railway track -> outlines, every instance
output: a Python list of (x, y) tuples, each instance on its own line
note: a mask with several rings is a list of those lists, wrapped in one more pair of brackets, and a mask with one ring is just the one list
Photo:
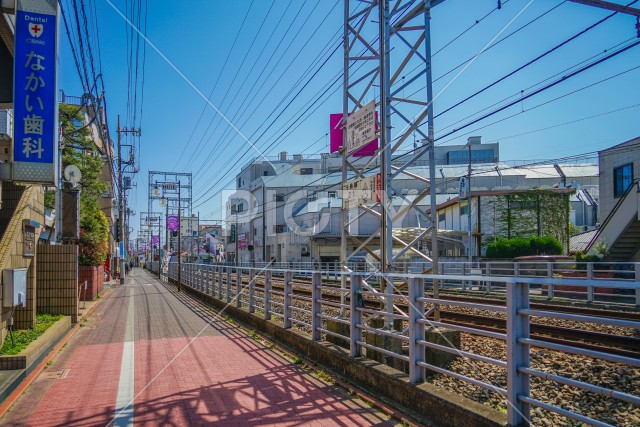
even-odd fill
[[(594, 331), (563, 327), (531, 322), (531, 338), (538, 339), (553, 343), (568, 345), (580, 348), (628, 357), (637, 358), (640, 353), (640, 338), (632, 336), (616, 335)], [(445, 323), (488, 331), (502, 333), (506, 333), (506, 320), (495, 317), (441, 310), (441, 321)], [(539, 310), (627, 320), (640, 321), (640, 313), (636, 312), (619, 311), (596, 308), (570, 306), (539, 303), (532, 303), (530, 308)], [(465, 296), (445, 295), (444, 298), (454, 301), (473, 302), (491, 305), (504, 306), (506, 301), (498, 299), (476, 298)], [(299, 280), (293, 280), (293, 297), (299, 296), (308, 299), (311, 295), (311, 291), (306, 289), (310, 286), (310, 281), (303, 281)], [(340, 302), (340, 296), (336, 293), (327, 292), (323, 290), (322, 299), (331, 302)], [(284, 292), (282, 281), (275, 276), (272, 280), (272, 289), (277, 292)], [(368, 298), (365, 302), (365, 307), (375, 309), (381, 309), (381, 302), (375, 301)], [(256, 290), (263, 291), (264, 283), (262, 279), (255, 279)], [(406, 310), (407, 306), (396, 301), (398, 307)], [(243, 285), (248, 285), (248, 279), (242, 279)], [(232, 276), (231, 284), (235, 286), (235, 276)], [(226, 283), (226, 276), (223, 276), (223, 283)], [(336, 285), (336, 291), (341, 289)], [(346, 301), (350, 300), (347, 294)], [(434, 320), (431, 315), (429, 319)]]

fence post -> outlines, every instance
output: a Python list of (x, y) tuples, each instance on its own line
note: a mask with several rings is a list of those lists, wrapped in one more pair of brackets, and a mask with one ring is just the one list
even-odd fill
[(409, 279), (409, 319), (408, 323), (409, 333), (409, 376), (412, 383), (422, 382), (424, 378), (423, 374), (424, 370), (418, 363), (424, 360), (425, 348), (417, 343), (425, 339), (425, 329), (424, 324), (417, 321), (424, 318), (425, 309), (424, 302), (417, 300), (424, 297), (424, 279), (413, 277)]
[(589, 262), (588, 264), (587, 262), (587, 301), (590, 303), (594, 301), (594, 294), (593, 279), (594, 275), (593, 274), (593, 263)]
[(242, 268), (238, 268), (236, 272), (236, 307), (240, 308), (242, 305), (241, 294), (242, 296)]
[(362, 300), (361, 292), (362, 282), (362, 276), (351, 274), (350, 301), (350, 353), (351, 357), (357, 357), (361, 355), (361, 350), (358, 342), (362, 342), (362, 330), (357, 326), (362, 324), (362, 314), (358, 309)]
[(312, 317), (311, 321), (312, 329), (312, 338), (313, 342), (321, 340), (321, 332), (319, 329), (321, 325), (321, 320), (319, 316), (321, 313), (321, 305), (320, 301), (322, 298), (321, 290), (320, 288), (322, 283), (321, 276), (320, 272), (312, 272)]
[(272, 293), (271, 295), (272, 287), (272, 270), (265, 270), (264, 291), (264, 320), (271, 320), (271, 301)]
[(223, 273), (225, 268), (228, 268), (226, 267), (219, 267), (218, 272), (218, 290), (217, 288), (218, 294), (218, 300), (222, 301), (222, 297), (223, 277)]
[(255, 273), (254, 269), (251, 268), (249, 271), (249, 296), (248, 300), (249, 308), (249, 313), (254, 313), (255, 311)]
[[(635, 262), (635, 281), (636, 283), (640, 282), (640, 263)], [(635, 289), (635, 305), (639, 307), (640, 307), (640, 287), (639, 287)]]
[[(547, 297), (550, 299), (554, 298), (554, 284), (548, 284), (547, 288), (548, 290), (547, 294), (548, 293)], [(553, 279), (553, 264), (551, 263), (547, 263), (547, 277), (551, 279)]]
[(217, 289), (219, 286), (219, 272), (221, 267), (219, 266), (215, 266), (213, 272), (213, 277), (212, 284), (213, 282), (212, 291), (212, 297), (216, 298)]
[(292, 283), (292, 276), (291, 271), (285, 271), (284, 276), (284, 328), (289, 328), (292, 326), (291, 317), (291, 308), (289, 308), (293, 305), (292, 292), (293, 294)]
[(518, 396), (530, 396), (530, 386), (529, 375), (521, 372), (519, 368), (530, 366), (530, 355), (528, 346), (519, 341), (524, 338), (529, 338), (530, 326), (530, 320), (528, 315), (519, 314), (521, 309), (529, 309), (530, 305), (529, 296), (529, 283), (519, 282), (515, 279), (514, 283), (507, 283), (507, 401), (508, 405), (507, 412), (507, 418), (508, 424), (513, 426), (522, 424), (530, 418), (530, 409), (528, 404), (519, 400)]
[(231, 284), (232, 268), (228, 268), (227, 270), (226, 285), (225, 298), (227, 304), (231, 301), (230, 293), (231, 295)]

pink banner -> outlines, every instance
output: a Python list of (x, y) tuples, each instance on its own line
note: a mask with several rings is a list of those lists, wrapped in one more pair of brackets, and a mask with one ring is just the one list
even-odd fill
[(177, 231), (179, 226), (178, 223), (179, 223), (178, 218), (177, 216), (168, 216), (167, 219), (167, 227), (172, 231)]
[[(337, 152), (342, 147), (343, 141), (343, 132), (341, 123), (344, 114), (340, 113), (338, 114), (330, 114), (330, 153)], [(374, 156), (379, 145), (377, 138), (353, 154), (354, 157)], [(378, 113), (376, 110), (376, 129), (378, 129), (377, 123), (378, 121)]]

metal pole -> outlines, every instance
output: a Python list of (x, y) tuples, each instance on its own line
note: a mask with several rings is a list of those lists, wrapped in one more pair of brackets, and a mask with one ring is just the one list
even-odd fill
[(56, 173), (58, 178), (58, 191), (56, 192), (55, 207), (56, 214), (55, 217), (56, 220), (55, 227), (56, 234), (55, 239), (57, 243), (61, 242), (62, 238), (62, 198), (63, 180), (61, 171), (62, 165), (62, 151), (61, 147), (63, 139), (62, 130), (62, 126), (59, 127), (58, 142), (57, 152), (58, 160), (58, 164)]
[[(382, 232), (380, 238), (381, 272), (386, 273), (390, 271), (393, 257), (392, 222), (390, 204), (392, 194), (391, 171), (391, 128), (390, 87), (390, 36), (389, 9), (389, 0), (379, 0), (380, 41), (380, 124), (382, 153), (380, 174), (382, 187), (381, 208)], [(393, 293), (393, 282), (386, 279), (381, 282), (381, 291), (389, 294)], [(393, 313), (393, 302), (391, 298), (387, 298), (385, 304), (387, 313)], [(391, 328), (393, 324), (393, 318), (389, 316), (385, 318), (385, 326)]]
[(170, 252), (171, 252), (170, 239), (170, 235), (168, 225), (168, 220), (169, 214), (168, 216), (169, 210), (169, 203), (167, 198), (166, 203), (165, 224), (165, 228), (166, 242), (165, 240), (166, 246), (166, 250)]
[(118, 249), (120, 261), (120, 283), (122, 286), (125, 282), (125, 261), (121, 249), (121, 245), (123, 245), (124, 229), (124, 193), (123, 180), (122, 163), (121, 140), (121, 132), (120, 117), (118, 114), (117, 128), (118, 160), (118, 176), (119, 198), (119, 222), (118, 245)]
[[(341, 126), (343, 127), (342, 134), (342, 151), (342, 184), (347, 183), (347, 175), (346, 130), (343, 129), (347, 122), (348, 112), (348, 95), (349, 73), (349, 53), (348, 22), (349, 16), (350, 0), (344, 0), (344, 20), (343, 47), (344, 55), (343, 88), (343, 116)], [(345, 228), (347, 223), (348, 208), (344, 201), (344, 191), (341, 187), (341, 198), (342, 202), (341, 211), (341, 233), (340, 252), (341, 282), (341, 289), (346, 289), (346, 281), (347, 263), (346, 259), (347, 253), (347, 237)], [(341, 307), (340, 315), (345, 316), (345, 310)], [(344, 304), (342, 297), (340, 302)]]
[(177, 289), (179, 293), (181, 290), (181, 273), (182, 269), (181, 250), (181, 190), (180, 181), (178, 181), (178, 278)]
[(161, 234), (162, 236), (161, 227), (161, 213), (159, 213), (158, 220), (158, 236), (159, 240), (158, 247), (158, 277), (160, 280), (161, 276), (161, 264), (162, 260), (161, 243)]
[(381, 270), (384, 274), (389, 271), (392, 258), (392, 221), (388, 207), (391, 197), (391, 120), (390, 97), (390, 47), (389, 8), (389, 0), (380, 0), (379, 5), (380, 37), (380, 58), (381, 62), (380, 73), (380, 107), (381, 111), (380, 118), (381, 144), (382, 148), (381, 163), (382, 197), (381, 203), (382, 213), (381, 256)]
[[(263, 263), (266, 263), (266, 227), (267, 229), (266, 222), (266, 210), (265, 212), (266, 204), (266, 190), (264, 181), (263, 180), (262, 193), (262, 247)], [(277, 199), (276, 202), (277, 205)]]
[(239, 256), (238, 249), (238, 221), (237, 206), (236, 204), (235, 224), (235, 255), (234, 259), (236, 267), (238, 264), (238, 260)]
[(473, 261), (473, 247), (472, 224), (472, 206), (471, 183), (471, 156), (472, 152), (471, 141), (468, 141), (468, 146), (469, 160), (468, 164), (467, 185), (468, 207), (468, 230), (469, 234), (468, 245), (468, 252), (469, 268), (471, 269)]
[[(425, 5), (425, 47), (427, 90), (427, 99), (428, 103), (427, 110), (429, 155), (430, 206), (431, 204), (431, 243), (432, 273), (437, 275), (439, 270), (438, 263), (438, 219), (436, 189), (435, 154), (434, 127), (433, 100), (432, 73), (431, 27), (430, 24), (431, 17), (430, 13), (431, 5), (431, 0), (426, 0)], [(437, 279), (433, 281), (433, 290), (434, 298), (439, 298), (439, 283)], [(439, 321), (440, 317), (439, 305), (434, 305), (434, 320)]]

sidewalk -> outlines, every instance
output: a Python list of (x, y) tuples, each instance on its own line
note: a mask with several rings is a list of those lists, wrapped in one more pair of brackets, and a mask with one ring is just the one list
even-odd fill
[(296, 425), (336, 426), (395, 425), (394, 421), (340, 389), (317, 378), (275, 350), (266, 347), (215, 314), (207, 307), (183, 294), (177, 294), (173, 287), (161, 283), (144, 270), (135, 269), (124, 286), (115, 286), (79, 331), (0, 422), (4, 425), (108, 425), (115, 421), (115, 425), (227, 425), (231, 426)]
[[(51, 357), (49, 353), (56, 347), (57, 343), (64, 339), (64, 334), (58, 341), (52, 342), (50, 348), (29, 365), (26, 369), (12, 370), (0, 370), (0, 396), (3, 401), (11, 395), (15, 389), (19, 388), (24, 381), (36, 370), (38, 369), (43, 360), (46, 360)], [(105, 289), (101, 292), (96, 300), (92, 301), (79, 301), (79, 307), (78, 318), (80, 324), (84, 318), (91, 314), (94, 308), (109, 290), (111, 284), (105, 284)], [(72, 330), (74, 326), (72, 325), (68, 332)]]

